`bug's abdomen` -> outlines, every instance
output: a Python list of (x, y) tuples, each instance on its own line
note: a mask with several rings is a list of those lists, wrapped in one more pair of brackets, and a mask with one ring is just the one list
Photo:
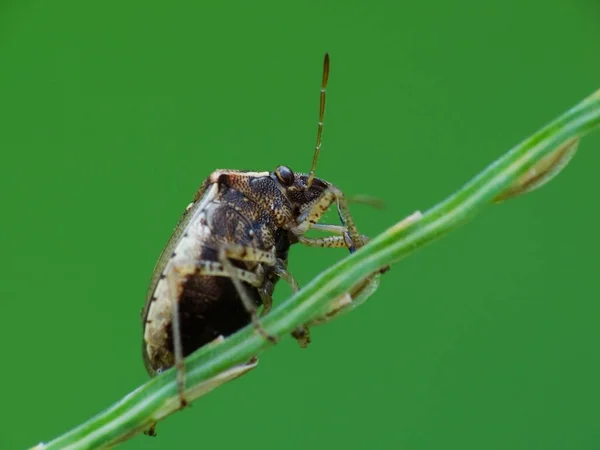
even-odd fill
[[(221, 336), (227, 337), (250, 323), (251, 319), (231, 280), (225, 277), (203, 276), (193, 275), (185, 282), (183, 292), (179, 301), (180, 321), (183, 352), (184, 356), (191, 354), (195, 350)], [(256, 288), (244, 283), (247, 292), (254, 301), (257, 307), (262, 304), (259, 294)], [(172, 331), (169, 325), (167, 332), (167, 347), (173, 353)]]

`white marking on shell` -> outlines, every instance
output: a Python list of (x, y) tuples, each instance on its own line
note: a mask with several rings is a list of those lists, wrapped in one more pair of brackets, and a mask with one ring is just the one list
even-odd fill
[(169, 296), (166, 274), (177, 267), (176, 277), (179, 281), (196, 270), (195, 263), (198, 259), (201, 251), (203, 242), (211, 231), (206, 224), (206, 208), (215, 199), (218, 192), (218, 183), (210, 186), (199, 201), (198, 205), (174, 249), (174, 255), (166, 264), (162, 273), (162, 278), (158, 281), (153, 294), (155, 300), (151, 301), (148, 311), (144, 335), (148, 355), (151, 361), (157, 350), (165, 346), (167, 337), (164, 327), (165, 322), (170, 322), (172, 317), (172, 306)]
[(262, 172), (242, 172), (241, 174), (245, 176), (252, 177), (260, 178), (261, 177), (266, 177), (270, 176), (270, 173), (268, 171), (264, 171)]
[(271, 174), (267, 171), (263, 172), (239, 171), (235, 171), (224, 169), (222, 170), (217, 170), (210, 174), (210, 182), (217, 183), (220, 175), (226, 175), (230, 174), (233, 175), (237, 175), (254, 178), (267, 177)]

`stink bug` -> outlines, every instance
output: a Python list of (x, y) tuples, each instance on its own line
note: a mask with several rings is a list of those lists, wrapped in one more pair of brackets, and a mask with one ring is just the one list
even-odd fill
[[(185, 406), (183, 358), (199, 348), (222, 336), (229, 336), (250, 323), (267, 339), (275, 341), (261, 326), (256, 310), (262, 305), (262, 315), (271, 309), (274, 286), (280, 278), (289, 283), (295, 292), (299, 286), (287, 269), (289, 247), (296, 243), (319, 247), (344, 247), (353, 252), (364, 244), (367, 238), (359, 233), (351, 216), (343, 193), (330, 183), (314, 176), (321, 145), (330, 57), (326, 54), (324, 58), (317, 137), (311, 170), (308, 174), (295, 172), (286, 166), (279, 166), (272, 172), (258, 172), (234, 170), (216, 170), (204, 181), (185, 211), (156, 264), (142, 317), (143, 325), (143, 356), (148, 372), (153, 375), (174, 365), (178, 368), (178, 382), (181, 404)], [(319, 219), (335, 203), (341, 221), (341, 225), (319, 224)], [(303, 327), (292, 333), (302, 347), (309, 343), (308, 329)], [(333, 233), (331, 237), (309, 238), (304, 235), (311, 228)], [(331, 308), (333, 313), (345, 305), (339, 302)], [(349, 294), (352, 300), (367, 283), (362, 287)]]

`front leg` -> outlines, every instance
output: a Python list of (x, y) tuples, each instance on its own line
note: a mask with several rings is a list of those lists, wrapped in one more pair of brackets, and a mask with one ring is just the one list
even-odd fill
[[(298, 241), (302, 244), (311, 247), (342, 248), (349, 248), (352, 253), (354, 250), (349, 232), (345, 226), (337, 225), (315, 223), (310, 229), (315, 230), (329, 232), (335, 234), (335, 236), (330, 236), (319, 238), (311, 238), (304, 236), (298, 236)], [(369, 241), (368, 236), (360, 235), (360, 240), (363, 246)]]
[[(330, 186), (312, 206), (300, 216), (297, 225), (289, 229), (295, 234), (299, 242), (308, 246), (328, 247), (333, 248), (346, 247), (352, 252), (368, 243), (369, 238), (359, 234), (348, 208), (347, 203), (341, 191)], [(351, 309), (366, 300), (378, 286), (380, 274), (388, 270), (390, 266), (385, 266), (360, 280), (343, 296), (333, 301), (321, 317), (314, 318), (310, 323), (315, 324), (324, 322), (342, 312)], [(337, 202), (338, 212), (342, 225), (319, 224), (318, 221), (334, 202)], [(314, 239), (303, 236), (309, 229), (313, 229), (330, 232), (337, 235), (328, 237)], [(416, 212), (397, 225), (402, 228), (409, 226), (420, 219), (421, 214)], [(302, 330), (307, 330), (306, 326), (296, 331), (292, 334), (301, 342)]]
[[(389, 266), (385, 266), (379, 270), (369, 275), (360, 280), (346, 293), (333, 301), (329, 305), (329, 309), (325, 311), (323, 315), (319, 317), (315, 317), (308, 325), (314, 325), (324, 323), (344, 312), (351, 310), (358, 306), (368, 299), (378, 287), (380, 275), (389, 269)], [(395, 230), (401, 230), (413, 225), (421, 219), (422, 215), (418, 210), (397, 224), (396, 223)]]
[[(330, 236), (319, 238), (310, 238), (303, 236), (298, 236), (298, 242), (304, 245), (311, 247), (338, 248), (349, 248), (352, 253), (352, 242), (350, 239), (349, 235), (346, 234), (341, 236)], [(369, 239), (366, 235), (361, 235), (361, 241), (363, 245), (367, 243)]]
[(342, 191), (333, 186), (329, 186), (311, 207), (299, 216), (296, 226), (290, 227), (290, 231), (298, 236), (304, 235), (307, 231), (315, 226), (324, 214), (335, 201), (339, 216), (343, 226), (347, 231), (348, 238), (350, 243), (348, 247), (351, 252), (363, 246), (360, 233), (359, 233), (349, 210), (347, 202)]
[[(289, 229), (303, 245), (334, 248), (347, 247), (352, 254), (357, 249), (361, 247), (368, 241), (368, 237), (361, 235), (358, 231), (347, 206), (347, 202), (342, 192), (337, 188), (330, 185), (321, 195), (314, 204), (299, 217), (296, 225)], [(335, 201), (337, 205), (338, 212), (342, 225), (317, 224), (321, 218)], [(303, 326), (296, 329), (292, 334), (301, 347), (306, 347), (310, 341), (308, 326)], [(318, 229), (322, 231), (328, 231), (339, 235), (321, 238), (309, 238), (303, 235), (310, 229)], [(369, 276), (365, 285), (361, 285), (356, 295), (364, 290), (372, 282)]]

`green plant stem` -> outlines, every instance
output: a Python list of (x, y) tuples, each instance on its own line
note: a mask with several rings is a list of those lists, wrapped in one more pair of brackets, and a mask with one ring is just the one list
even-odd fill
[[(264, 318), (263, 325), (269, 333), (280, 337), (322, 315), (330, 303), (351, 289), (371, 274), (383, 267), (396, 262), (428, 243), (443, 236), (464, 223), (510, 188), (537, 163), (570, 139), (581, 137), (600, 124), (600, 91), (598, 91), (502, 156), (454, 194), (425, 213), (420, 220), (407, 226), (395, 225), (379, 235), (365, 246), (321, 274), (303, 289), (280, 305)], [(151, 380), (108, 409), (88, 421), (46, 444), (41, 444), (36, 448), (53, 449), (86, 449), (110, 446), (148, 428), (151, 424), (178, 409), (179, 403), (175, 378), (175, 371), (171, 369)], [(186, 359), (187, 387), (192, 398), (201, 395), (219, 384), (217, 377), (222, 374), (240, 375), (244, 370), (234, 368), (247, 362), (270, 345), (249, 326), (217, 344), (203, 347)]]

